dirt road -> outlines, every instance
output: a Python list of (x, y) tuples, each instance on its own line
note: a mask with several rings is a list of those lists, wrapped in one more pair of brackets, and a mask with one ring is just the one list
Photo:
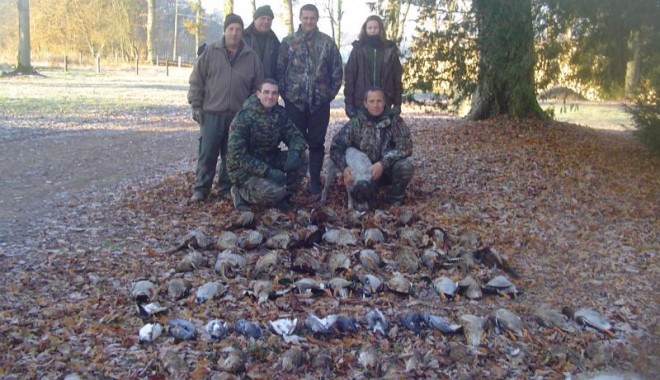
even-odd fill
[(0, 148), (3, 158), (0, 162), (0, 247), (18, 244), (25, 238), (26, 233), (46, 219), (55, 218), (62, 208), (75, 205), (81, 199), (95, 193), (100, 196), (110, 195), (124, 185), (153, 180), (177, 170), (191, 169), (194, 163), (197, 132), (197, 126), (192, 123), (182, 126), (168, 126), (157, 128), (116, 131), (101, 131), (34, 133), (15, 138), (0, 140)]

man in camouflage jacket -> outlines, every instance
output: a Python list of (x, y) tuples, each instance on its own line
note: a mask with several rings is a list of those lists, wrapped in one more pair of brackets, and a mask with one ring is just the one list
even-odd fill
[(317, 23), (319, 15), (317, 8), (311, 4), (305, 4), (300, 11), (300, 26), (295, 33), (284, 38), (280, 46), (277, 67), (281, 94), (284, 99), (287, 112), (295, 124), (301, 131), (309, 146), (309, 161), (310, 191), (314, 194), (320, 194), (321, 190), (320, 173), (325, 153), (324, 145), (330, 114), (330, 103), (335, 97), (341, 86), (343, 73), (341, 55), (333, 39), (318, 30)]
[(414, 173), (414, 165), (411, 158), (413, 147), (410, 130), (400, 116), (392, 114), (389, 109), (385, 110), (385, 95), (382, 89), (378, 87), (371, 87), (365, 94), (364, 108), (359, 109), (357, 116), (344, 125), (340, 131), (334, 136), (330, 150), (330, 157), (338, 168), (343, 171), (344, 183), (353, 183), (352, 173), (345, 160), (346, 148), (353, 147), (365, 153), (373, 164), (371, 168), (371, 177), (375, 187), (388, 186), (387, 202), (395, 206), (399, 206), (403, 204), (406, 188)]
[[(246, 203), (274, 206), (284, 210), (291, 210), (290, 198), (298, 189), (306, 171), (306, 158), (305, 151), (307, 147), (303, 136), (288, 117), (284, 108), (278, 104), (279, 95), (277, 82), (271, 79), (266, 79), (259, 86), (256, 92), (245, 101), (242, 109), (233, 120), (230, 127), (228, 146), (228, 173), (233, 185), (231, 191), (236, 210), (247, 209)], [(283, 142), (287, 147), (288, 151), (282, 151), (279, 146)]]

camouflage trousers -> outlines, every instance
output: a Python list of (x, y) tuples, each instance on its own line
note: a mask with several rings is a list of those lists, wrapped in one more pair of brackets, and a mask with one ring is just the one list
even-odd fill
[(387, 192), (386, 201), (389, 203), (403, 203), (405, 196), (405, 191), (414, 174), (414, 165), (412, 159), (409, 157), (398, 161), (391, 167), (385, 170), (381, 178), (377, 182), (378, 189), (387, 185)]
[[(251, 204), (260, 205), (275, 206), (284, 199), (291, 196), (296, 193), (299, 189), (307, 170), (307, 164), (305, 156), (303, 154), (303, 162), (297, 169), (286, 173), (286, 183), (280, 184), (262, 177), (253, 176), (243, 183), (236, 186), (241, 197), (245, 201)], [(282, 152), (273, 168), (282, 170), (286, 159), (286, 152)]]

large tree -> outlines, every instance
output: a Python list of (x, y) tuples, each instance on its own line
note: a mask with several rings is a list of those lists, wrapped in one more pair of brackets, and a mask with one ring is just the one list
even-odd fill
[(478, 32), (477, 45), (479, 55), (477, 88), (472, 100), (472, 107), (467, 118), (474, 120), (486, 119), (500, 115), (506, 115), (517, 118), (533, 117), (542, 118), (547, 117), (536, 101), (534, 73), (536, 58), (534, 50), (534, 34), (532, 24), (531, 0), (474, 0), (473, 4)]
[(35, 72), (31, 64), (30, 31), (29, 0), (17, 0), (18, 13), (19, 19), (19, 33), (18, 56), (18, 61), (15, 73), (20, 74), (33, 74)]

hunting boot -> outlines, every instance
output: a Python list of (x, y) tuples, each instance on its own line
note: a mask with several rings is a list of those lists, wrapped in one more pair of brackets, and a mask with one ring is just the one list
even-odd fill
[(397, 161), (392, 168), (391, 183), (388, 189), (386, 202), (397, 207), (403, 205), (405, 197), (405, 191), (414, 173), (414, 166), (410, 158), (408, 158)]
[(321, 194), (322, 190), (322, 186), (320, 178), (320, 173), (322, 168), (324, 156), (324, 149), (318, 150), (310, 150), (309, 155), (309, 164), (310, 186), (310, 191), (313, 195), (317, 195)]
[(242, 197), (239, 190), (237, 186), (232, 186), (230, 190), (230, 193), (232, 201), (234, 206), (237, 211), (245, 211), (249, 210), (247, 203)]
[(276, 207), (279, 211), (283, 212), (287, 212), (291, 211), (295, 209), (295, 207), (291, 202), (291, 196), (287, 194), (281, 201), (277, 203)]

